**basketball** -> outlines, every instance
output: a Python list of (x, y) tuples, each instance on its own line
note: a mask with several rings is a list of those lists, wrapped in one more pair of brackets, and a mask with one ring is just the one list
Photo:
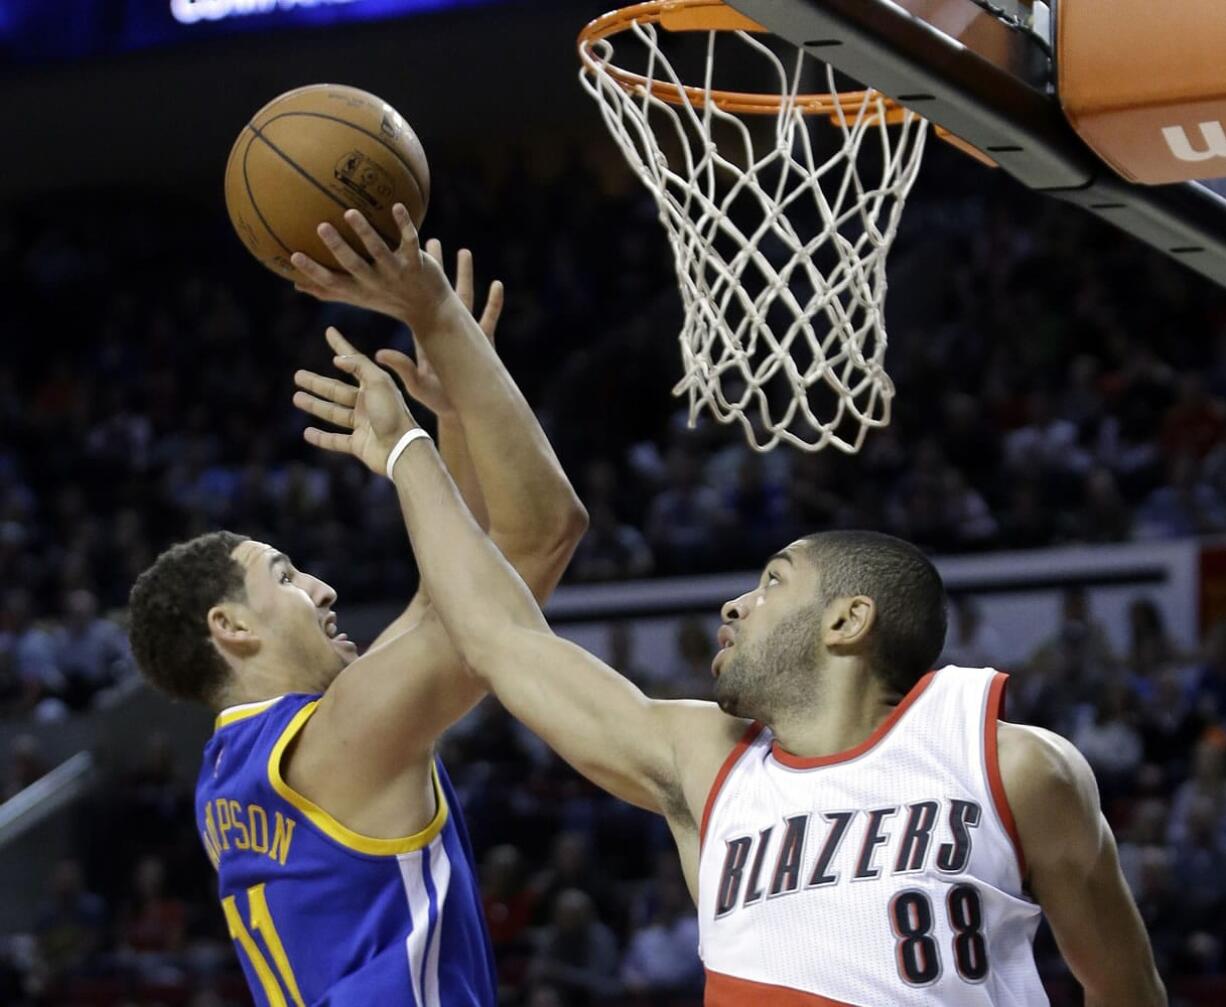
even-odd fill
[(357, 251), (364, 252), (362, 244), (342, 218), (349, 208), (361, 211), (392, 249), (399, 245), (399, 231), (391, 211), (396, 201), (404, 204), (417, 227), (421, 226), (429, 200), (429, 167), (419, 138), (396, 110), (376, 96), (353, 87), (319, 83), (291, 90), (270, 101), (244, 126), (230, 152), (225, 175), (225, 198), (230, 219), (242, 242), (259, 261), (278, 274), (292, 279), (296, 274), (289, 257), (298, 250), (331, 269), (338, 265), (315, 230), (321, 222), (330, 222)]

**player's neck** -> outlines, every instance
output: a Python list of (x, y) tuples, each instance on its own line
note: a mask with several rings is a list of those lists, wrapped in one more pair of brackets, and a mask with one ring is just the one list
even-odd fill
[(226, 708), (273, 699), (294, 692), (311, 691), (295, 681), (290, 669), (272, 655), (259, 655), (235, 667), (231, 682), (223, 697), (222, 708)]
[(900, 697), (880, 683), (876, 676), (860, 667), (827, 669), (813, 704), (791, 708), (770, 725), (779, 745), (789, 753), (804, 758), (818, 758), (837, 754), (853, 748), (867, 740), (886, 717), (893, 711)]

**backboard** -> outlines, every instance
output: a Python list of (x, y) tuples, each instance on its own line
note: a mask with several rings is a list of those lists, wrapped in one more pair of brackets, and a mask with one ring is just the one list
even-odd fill
[(860, 83), (874, 87), (971, 144), (1028, 187), (1077, 205), (1226, 286), (1226, 201), (1209, 182), (1140, 187), (1121, 179), (1087, 147), (1066, 119), (1057, 96), (1052, 12), (1047, 3), (1028, 0), (727, 0), (731, 6)]

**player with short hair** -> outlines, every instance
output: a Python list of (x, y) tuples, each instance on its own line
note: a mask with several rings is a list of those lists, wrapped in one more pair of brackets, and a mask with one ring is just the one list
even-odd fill
[[(937, 571), (918, 549), (893, 537), (864, 532), (832, 532), (799, 539), (769, 559), (756, 587), (724, 606), (714, 671), (717, 702), (653, 701), (597, 658), (553, 634), (528, 590), (470, 516), (385, 372), (361, 354), (347, 352), (335, 361), (360, 387), (360, 407), (341, 424), (349, 433), (306, 431), (310, 444), (356, 456), (378, 473), (390, 465), (426, 588), (466, 664), (514, 714), (584, 775), (616, 796), (667, 817), (697, 906), (709, 1004), (790, 1007), (907, 1007), (911, 1005), (1033, 1005), (1047, 1003), (1030, 946), (1043, 911), (1091, 1007), (1152, 1007), (1166, 1002), (1140, 916), (1126, 887), (1090, 768), (1069, 743), (1051, 732), (1001, 721), (1006, 676), (988, 669), (932, 668), (945, 636), (945, 592)], [(436, 296), (438, 276), (419, 268), (418, 297)], [(328, 401), (302, 401), (312, 415), (332, 420)]]
[[(207, 704), (219, 712), (196, 788), (197, 823), (206, 851), (217, 869), (223, 910), (256, 1002), (273, 1007), (310, 1004), (494, 1007), (498, 993), (469, 844), (453, 790), (433, 750), (438, 736), (485, 695), (480, 683), (467, 674), (423, 590), (363, 655), (338, 629), (333, 588), (299, 569), (275, 547), (220, 530), (170, 548), (139, 578), (131, 593), (131, 642), (142, 672), (163, 691)], [(502, 302), (501, 286), (494, 285), (480, 325), (472, 318), (472, 257), (462, 251), (454, 291), (441, 270), (441, 248), (430, 247), (438, 294), (426, 305), (404, 300), (404, 250), (391, 251), (359, 214), (347, 216), (374, 261), (369, 265), (327, 224), (320, 234), (347, 272), (334, 272), (296, 255), (306, 291), (400, 317), (414, 329), (418, 358), (383, 350), (378, 358), (398, 372), (408, 390), (438, 413), (442, 451), (475, 511), (488, 511), (489, 531), (527, 584), (543, 599), (555, 587), (585, 526), (585, 514), (534, 416), (490, 345)], [(310, 387), (344, 401), (340, 381)]]

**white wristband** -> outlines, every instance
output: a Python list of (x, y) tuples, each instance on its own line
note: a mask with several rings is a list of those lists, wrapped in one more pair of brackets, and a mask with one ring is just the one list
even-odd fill
[(423, 428), (415, 427), (405, 433), (391, 450), (387, 458), (386, 467), (386, 473), (389, 479), (394, 479), (394, 468), (401, 455), (412, 442), (420, 438), (430, 439), (429, 435)]

